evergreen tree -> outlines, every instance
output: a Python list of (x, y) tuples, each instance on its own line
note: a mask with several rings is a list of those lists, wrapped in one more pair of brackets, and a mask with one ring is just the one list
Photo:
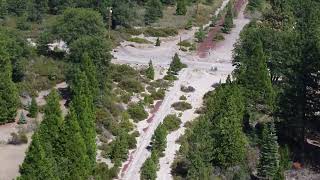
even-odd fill
[(155, 74), (153, 65), (151, 59), (149, 62), (149, 65), (147, 69), (146, 70), (146, 74), (147, 78), (152, 79), (150, 80), (154, 80), (154, 78)]
[(279, 156), (277, 138), (274, 125), (273, 123), (269, 123), (267, 124), (266, 124), (263, 130), (262, 146), (261, 149), (259, 162), (258, 169), (258, 176), (264, 178), (269, 179), (273, 179), (278, 171), (279, 165)]
[(27, 7), (28, 19), (32, 21), (41, 22), (45, 13), (47, 12), (48, 8), (48, 0), (28, 0), (27, 5)]
[(160, 1), (158, 0), (148, 0), (147, 4), (146, 5), (145, 22), (148, 25), (155, 22), (160, 18), (163, 16), (162, 7), (162, 5)]
[(15, 85), (12, 81), (12, 68), (11, 63), (6, 52), (5, 53), (1, 47), (0, 54), (0, 105), (0, 124), (14, 121), (19, 103), (18, 94), (17, 89)]
[(85, 74), (89, 83), (89, 88), (94, 100), (97, 100), (97, 97), (99, 93), (99, 83), (97, 79), (97, 69), (92, 60), (89, 56), (88, 53), (84, 53), (82, 58), (81, 65), (81, 69)]
[(156, 46), (160, 46), (161, 44), (161, 40), (160, 42), (159, 36), (156, 41), (155, 47)]
[(23, 112), (20, 113), (20, 117), (18, 123), (19, 124), (26, 124), (27, 122), (26, 123), (26, 118)]
[(34, 97), (32, 97), (31, 103), (29, 109), (29, 116), (32, 118), (36, 118), (38, 113), (38, 106), (36, 101)]
[(186, 15), (187, 11), (186, 3), (185, 0), (177, 0), (177, 2), (176, 15)]
[(63, 166), (62, 166), (67, 173), (63, 173), (65, 176), (61, 179), (82, 180), (86, 180), (92, 171), (92, 164), (91, 164), (87, 154), (86, 147), (84, 140), (81, 133), (81, 129), (78, 123), (77, 118), (76, 111), (71, 104), (70, 112), (66, 118), (61, 133), (61, 139), (63, 142), (63, 149), (61, 154), (64, 159)]
[(225, 20), (222, 30), (224, 33), (229, 33), (233, 27), (233, 17), (234, 19), (233, 11), (233, 7), (231, 2), (229, 2), (227, 8), (227, 13), (225, 17)]
[(141, 178), (139, 179), (144, 180), (155, 180), (157, 177), (157, 173), (156, 175), (157, 169), (157, 165), (150, 156), (144, 163), (141, 170)]
[[(266, 58), (263, 51), (261, 42), (258, 38), (256, 41), (253, 41), (250, 53), (247, 54), (246, 57), (247, 60), (245, 60), (240, 68), (240, 74), (238, 78), (239, 83), (244, 87), (246, 92), (247, 106), (252, 106), (256, 110), (260, 110), (269, 111), (273, 109), (274, 100), (275, 94), (271, 82), (271, 80), (268, 69), (267, 70)], [(267, 106), (262, 109), (257, 105), (262, 105)]]
[(205, 36), (205, 32), (202, 26), (201, 26), (197, 32), (195, 34), (195, 39), (196, 37), (198, 42), (203, 42), (203, 39), (204, 41), (206, 34)]
[(155, 131), (153, 136), (152, 139), (153, 145), (153, 149), (159, 153), (161, 153), (165, 150), (167, 141), (166, 140), (167, 132), (166, 127), (162, 124), (160, 124)]
[(186, 65), (182, 63), (180, 59), (178, 54), (176, 52), (172, 60), (172, 61), (168, 70), (168, 75), (177, 75), (179, 71), (186, 67)]
[(54, 165), (54, 160), (50, 159), (45, 152), (45, 151), (41, 144), (41, 140), (39, 137), (37, 132), (36, 131), (32, 138), (32, 142), (26, 154), (26, 156), (23, 163), (20, 167), (19, 171), (21, 176), (17, 179), (21, 180), (42, 179), (54, 180), (58, 180), (59, 179), (55, 176)]
[(73, 81), (72, 88), (73, 94), (72, 106), (77, 113), (76, 117), (81, 131), (80, 131), (85, 143), (88, 157), (91, 164), (89, 171), (92, 171), (95, 164), (96, 158), (96, 144), (95, 137), (96, 139), (95, 122), (95, 112), (92, 95), (89, 87), (89, 83), (87, 77), (84, 72), (83, 73), (79, 69), (76, 73), (75, 79)]
[(8, 0), (0, 0), (0, 18), (3, 18), (7, 15), (8, 11), (7, 2), (6, 1)]

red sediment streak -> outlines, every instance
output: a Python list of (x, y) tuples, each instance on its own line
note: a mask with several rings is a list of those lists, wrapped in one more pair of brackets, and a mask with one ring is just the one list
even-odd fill
[(131, 152), (129, 158), (128, 163), (125, 164), (123, 168), (121, 173), (121, 177), (123, 177), (124, 174), (127, 170), (132, 161), (133, 157), (133, 153), (136, 151), (132, 151), (134, 152)]
[(150, 128), (148, 127), (147, 127), (143, 129), (143, 132), (145, 132)]
[[(225, 16), (222, 16), (220, 20), (217, 21), (215, 27), (210, 28), (210, 30), (207, 36), (204, 40), (204, 41), (199, 44), (198, 48), (197, 53), (200, 58), (206, 58), (210, 50), (216, 47), (217, 43), (218, 42), (213, 41), (213, 39), (220, 31), (224, 23)], [(235, 12), (238, 13), (239, 13), (242, 7), (245, 3), (248, 0), (237, 0), (235, 3), (234, 8), (235, 6)]]
[(152, 109), (150, 113), (151, 113), (151, 117), (147, 119), (147, 122), (150, 123), (152, 122), (155, 116), (155, 114), (159, 109), (162, 104), (162, 101), (160, 101), (156, 102), (156, 103), (153, 109)]

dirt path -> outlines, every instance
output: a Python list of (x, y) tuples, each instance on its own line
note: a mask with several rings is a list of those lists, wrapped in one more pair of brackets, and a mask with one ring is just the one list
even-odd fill
[[(182, 31), (178, 36), (170, 38), (164, 39), (160, 47), (138, 45), (133, 48), (130, 42), (124, 42), (115, 50), (113, 54), (115, 58), (112, 62), (116, 63), (137, 65), (146, 64), (151, 60), (157, 69), (164, 68), (168, 68), (174, 53), (178, 52), (183, 62), (187, 64), (188, 68), (183, 70), (179, 75), (179, 80), (175, 81), (174, 86), (169, 89), (163, 102), (159, 110), (155, 113), (151, 123), (141, 121), (137, 126), (141, 136), (137, 140), (137, 148), (129, 153), (129, 157), (122, 167), (119, 175), (119, 179), (139, 179), (140, 175), (140, 170), (145, 160), (150, 156), (150, 152), (146, 148), (149, 144), (155, 129), (163, 120), (165, 116), (171, 113), (177, 113), (171, 108), (171, 104), (178, 101), (181, 95), (187, 96), (187, 101), (192, 104), (193, 109), (184, 112), (182, 116), (183, 123), (191, 120), (195, 118), (194, 110), (202, 105), (202, 98), (205, 93), (211, 90), (212, 84), (217, 83), (221, 80), (224, 81), (228, 75), (232, 72), (233, 68), (231, 63), (233, 46), (239, 36), (240, 30), (250, 21), (245, 19), (241, 13), (235, 23), (236, 26), (230, 34), (225, 37), (225, 41), (218, 43), (216, 48), (212, 49), (210, 55), (204, 58), (200, 58), (196, 53), (180, 52), (177, 43), (181, 40), (192, 39), (197, 28), (187, 31)], [(170, 170), (170, 166), (174, 159), (175, 151), (179, 149), (179, 145), (175, 143), (177, 138), (184, 133), (183, 124), (180, 129), (174, 132), (168, 136), (168, 144), (164, 157), (160, 159), (160, 168), (158, 172), (158, 179), (171, 179)], [(180, 91), (180, 85), (194, 86), (196, 90), (193, 94), (186, 94)], [(225, 0), (222, 5), (224, 7), (229, 1)], [(218, 71), (212, 71), (213, 67), (217, 67)]]
[[(213, 83), (218, 83), (221, 79), (223, 83), (228, 75), (232, 72), (233, 68), (229, 68), (222, 70), (218, 68), (218, 71), (213, 74), (208, 72), (193, 74), (188, 80), (188, 84), (196, 88), (196, 92), (191, 94), (188, 98), (188, 102), (193, 105), (193, 110), (185, 111), (181, 118), (183, 123), (181, 126), (181, 128), (167, 136), (167, 147), (164, 153), (165, 154), (163, 158), (160, 158), (160, 168), (157, 174), (157, 179), (161, 180), (165, 180), (172, 179), (171, 170), (171, 166), (174, 160), (175, 154), (180, 149), (180, 145), (176, 143), (180, 136), (184, 134), (185, 131), (184, 124), (189, 121), (193, 119), (197, 116), (194, 112), (194, 109), (201, 107), (202, 103), (202, 98), (205, 93), (213, 89), (210, 85)], [(210, 60), (216, 60), (220, 58), (223, 58), (225, 63), (231, 65), (232, 55), (231, 53), (233, 49), (233, 45), (239, 37), (239, 35), (244, 26), (249, 23), (249, 20), (244, 18), (243, 11), (244, 13), (244, 5), (240, 12), (238, 17), (235, 21), (235, 27), (230, 34), (225, 37), (226, 40), (220, 43), (218, 47), (211, 50), (216, 54), (223, 54), (223, 57), (219, 57), (210, 56)]]

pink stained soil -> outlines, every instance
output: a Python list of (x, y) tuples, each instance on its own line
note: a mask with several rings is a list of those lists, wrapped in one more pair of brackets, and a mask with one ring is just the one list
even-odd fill
[[(207, 36), (204, 40), (204, 41), (200, 43), (198, 47), (197, 54), (200, 58), (206, 58), (211, 49), (215, 48), (218, 42), (213, 41), (213, 39), (220, 31), (224, 23), (225, 16), (222, 16), (220, 20), (217, 21), (215, 26), (211, 28)], [(236, 14), (240, 12), (241, 8), (246, 2), (248, 0), (237, 0), (235, 3), (234, 8), (235, 6), (235, 12)]]
[(125, 164), (123, 168), (121, 173), (121, 177), (123, 177), (124, 174), (127, 170), (132, 161), (133, 157), (133, 153), (136, 151), (132, 151), (134, 152), (131, 152), (129, 156), (130, 156), (129, 161), (128, 159), (128, 163)]

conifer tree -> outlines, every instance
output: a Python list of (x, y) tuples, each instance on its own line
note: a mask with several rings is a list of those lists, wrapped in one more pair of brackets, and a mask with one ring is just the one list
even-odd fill
[(247, 54), (246, 59), (243, 64), (240, 68), (242, 72), (238, 78), (239, 82), (246, 90), (247, 107), (253, 105), (256, 110), (260, 110), (262, 109), (257, 109), (257, 105), (265, 105), (267, 110), (272, 110), (275, 95), (272, 87), (271, 80), (268, 69), (267, 70), (266, 58), (263, 51), (261, 42), (258, 38), (252, 45), (252, 49), (251, 54)]
[(176, 15), (186, 15), (187, 11), (186, 3), (185, 0), (177, 0), (177, 2)]
[(157, 166), (156, 164), (150, 156), (145, 162), (143, 165), (143, 166), (141, 170), (141, 178), (139, 179), (144, 180), (155, 180), (157, 177), (156, 173), (157, 171)]
[(21, 180), (42, 179), (54, 180), (58, 180), (59, 179), (55, 176), (54, 165), (54, 160), (50, 159), (50, 157), (46, 154), (44, 149), (41, 144), (41, 140), (37, 132), (36, 131), (32, 138), (32, 142), (26, 154), (25, 160), (21, 166), (19, 171), (21, 175), (18, 179)]
[(92, 60), (89, 56), (88, 53), (84, 53), (82, 58), (81, 65), (81, 70), (84, 71), (84, 72), (87, 77), (87, 79), (89, 83), (89, 88), (94, 100), (97, 100), (97, 98), (99, 91), (99, 83), (97, 79), (97, 69)]
[(76, 111), (71, 104), (70, 112), (66, 118), (61, 133), (61, 139), (63, 145), (62, 156), (64, 160), (63, 165), (64, 171), (67, 171), (62, 179), (83, 179), (83, 180), (87, 179), (91, 172), (92, 167), (87, 154), (86, 147), (84, 140), (82, 136), (80, 127), (78, 123), (77, 118)]
[(48, 0), (28, 0), (27, 3), (27, 7), (28, 19), (32, 21), (41, 22), (45, 13), (47, 12), (48, 8)]
[(279, 166), (279, 154), (278, 149), (277, 136), (275, 130), (274, 123), (267, 123), (263, 129), (262, 144), (260, 155), (260, 158), (258, 168), (258, 176), (264, 178), (269, 179), (273, 179), (275, 176), (278, 170)]
[(229, 2), (227, 8), (227, 13), (225, 17), (225, 20), (222, 30), (224, 33), (228, 33), (230, 32), (232, 27), (233, 27), (233, 17), (234, 19), (233, 11), (233, 7), (231, 2)]
[(91, 163), (90, 170), (92, 171), (95, 164), (96, 158), (96, 144), (95, 137), (96, 139), (95, 122), (95, 113), (92, 96), (89, 86), (89, 83), (87, 77), (84, 72), (77, 70), (73, 84), (72, 90), (74, 94), (72, 102), (72, 105), (74, 109), (77, 113), (76, 117), (81, 130), (81, 134), (84, 140), (86, 146), (87, 154), (89, 158), (89, 162)]
[(0, 124), (14, 121), (15, 115), (16, 117), (17, 110), (19, 103), (17, 88), (16, 87), (12, 80), (12, 66), (7, 54), (1, 50), (0, 51), (0, 102)]
[(155, 47), (156, 46), (160, 46), (161, 44), (160, 38), (158, 37), (156, 41)]
[(161, 4), (160, 0), (148, 0), (147, 4), (146, 5), (145, 22), (148, 25), (155, 22), (160, 18), (163, 16), (162, 7), (162, 2)]
[(37, 117), (38, 111), (38, 106), (36, 101), (34, 97), (32, 97), (31, 103), (29, 109), (29, 115), (32, 119), (33, 118)]
[(153, 148), (154, 150), (160, 153), (164, 151), (165, 150), (167, 141), (166, 142), (167, 131), (164, 125), (162, 124), (160, 124), (155, 131), (153, 137), (152, 136)]
[(154, 80), (154, 78), (155, 74), (153, 65), (151, 59), (149, 62), (149, 65), (147, 69), (146, 70), (146, 74), (147, 78), (152, 79), (150, 80)]
[(27, 122), (26, 123), (26, 118), (23, 112), (20, 113), (20, 117), (18, 123), (19, 124), (26, 124)]
[(176, 52), (172, 60), (172, 61), (168, 70), (168, 74), (173, 75), (177, 75), (179, 71), (185, 67), (185, 66), (181, 61), (178, 54)]

